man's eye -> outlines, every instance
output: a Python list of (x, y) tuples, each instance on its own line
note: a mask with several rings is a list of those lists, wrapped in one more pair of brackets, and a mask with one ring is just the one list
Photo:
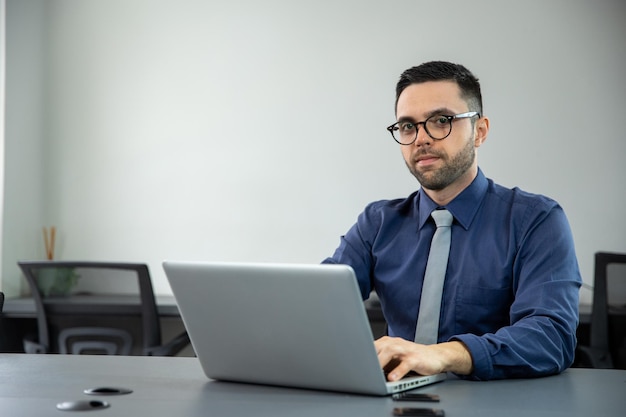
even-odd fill
[(441, 115), (439, 116), (435, 116), (430, 120), (432, 120), (434, 124), (441, 126), (445, 125), (449, 123), (448, 117)]
[(407, 132), (411, 131), (415, 129), (415, 124), (410, 122), (403, 122), (405, 123), (400, 123), (399, 128), (400, 131), (403, 132)]

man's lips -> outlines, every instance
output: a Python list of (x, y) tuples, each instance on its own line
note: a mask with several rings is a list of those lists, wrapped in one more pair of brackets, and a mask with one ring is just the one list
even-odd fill
[(415, 161), (418, 166), (426, 166), (435, 163), (438, 159), (439, 161), (440, 157), (435, 155), (420, 155), (415, 158)]

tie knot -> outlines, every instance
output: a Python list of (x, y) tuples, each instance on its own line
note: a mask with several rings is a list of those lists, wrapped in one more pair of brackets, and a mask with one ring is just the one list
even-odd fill
[(431, 215), (435, 222), (437, 227), (447, 227), (451, 226), (453, 219), (452, 214), (448, 210), (442, 209), (444, 210), (434, 210)]

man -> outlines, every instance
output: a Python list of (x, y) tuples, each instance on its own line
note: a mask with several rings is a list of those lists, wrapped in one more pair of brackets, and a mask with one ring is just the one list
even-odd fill
[[(396, 87), (396, 122), (388, 128), (398, 143), (408, 168), (422, 187), (405, 199), (379, 201), (369, 204), (345, 236), (333, 256), (323, 262), (347, 264), (354, 268), (364, 300), (375, 289), (388, 325), (388, 335), (374, 341), (381, 365), (389, 372), (389, 380), (400, 379), (411, 370), (421, 374), (452, 372), (470, 379), (482, 380), (547, 375), (561, 372), (573, 363), (576, 340), (575, 333), (578, 321), (578, 293), (581, 283), (571, 230), (562, 208), (550, 198), (500, 186), (484, 176), (477, 163), (477, 149), (487, 140), (490, 120), (483, 115), (479, 80), (463, 66), (446, 62), (429, 62), (404, 71)], [(421, 297), (429, 251), (436, 226), (430, 214), (437, 209), (447, 209), (452, 215), (451, 235), (439, 313), (439, 325), (434, 328), (436, 343), (424, 344), (414, 339), (424, 324), (417, 324), (421, 304), (427, 304)]]

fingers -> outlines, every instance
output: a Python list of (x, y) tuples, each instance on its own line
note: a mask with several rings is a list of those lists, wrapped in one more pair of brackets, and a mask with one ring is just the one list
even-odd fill
[(399, 338), (392, 338), (385, 336), (375, 341), (375, 345), (380, 365), (388, 373), (387, 377), (389, 381), (396, 381), (403, 377), (413, 369), (411, 359), (412, 350), (416, 344)]
[(387, 378), (390, 382), (396, 381), (401, 379), (408, 374), (412, 370), (409, 364), (405, 361), (401, 361), (399, 364), (388, 373)]
[(393, 381), (400, 379), (411, 371), (424, 375), (429, 375), (447, 371), (463, 374), (468, 374), (472, 371), (473, 365), (472, 359), (466, 347), (457, 341), (431, 345), (425, 345), (419, 344), (399, 338), (394, 338), (385, 336), (374, 342), (381, 368), (388, 372), (388, 380)]

